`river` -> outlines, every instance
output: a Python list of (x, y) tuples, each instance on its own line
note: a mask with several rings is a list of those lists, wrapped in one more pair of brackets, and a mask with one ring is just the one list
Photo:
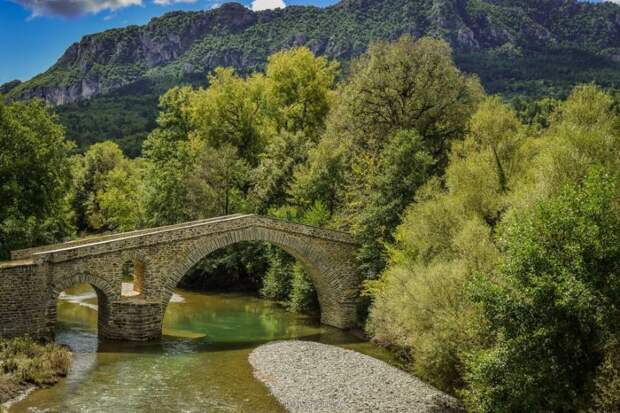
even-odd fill
[(127, 343), (104, 341), (97, 338), (97, 298), (89, 285), (81, 285), (64, 292), (59, 300), (56, 341), (69, 346), (73, 352), (73, 362), (68, 377), (52, 387), (35, 391), (22, 401), (11, 406), (9, 412), (158, 412), (222, 412), (275, 413), (285, 411), (261, 382), (255, 379), (247, 359), (250, 352), (259, 345), (273, 340), (296, 339), (317, 341), (352, 349), (388, 361), (392, 360), (388, 352), (337, 329), (321, 325), (313, 318), (287, 312), (277, 304), (248, 295), (177, 291), (165, 314), (163, 339), (157, 342), (145, 343)]

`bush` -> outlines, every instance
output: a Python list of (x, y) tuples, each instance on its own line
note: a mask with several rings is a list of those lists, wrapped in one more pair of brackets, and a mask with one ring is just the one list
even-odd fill
[(260, 291), (261, 295), (265, 298), (277, 301), (286, 301), (291, 291), (291, 280), (292, 260), (282, 251), (270, 245), (267, 254), (269, 262), (269, 267), (263, 279), (263, 285)]
[(298, 262), (293, 267), (291, 285), (287, 307), (289, 311), (304, 313), (310, 313), (316, 311), (319, 307), (317, 295), (311, 280), (308, 274)]
[(70, 365), (71, 357), (69, 350), (54, 343), (41, 344), (29, 338), (17, 338), (13, 339), (0, 339), (0, 403), (14, 397), (20, 389), (26, 385), (45, 386), (54, 384), (62, 377), (66, 376)]
[(468, 361), (466, 380), (470, 384), (464, 394), (472, 411), (485, 412), (545, 411), (564, 412), (583, 410), (590, 406), (593, 398), (592, 390), (599, 374), (600, 396), (603, 404), (614, 403), (606, 398), (604, 389), (618, 387), (618, 364), (604, 352), (611, 342), (617, 342), (620, 332), (620, 213), (618, 178), (597, 167), (588, 176), (582, 186), (570, 185), (558, 195), (540, 203), (531, 211), (514, 212), (501, 226), (499, 230), (503, 259), (495, 276), (480, 276), (471, 284), (472, 300), (479, 305), (485, 321), (483, 333), (494, 338), (493, 345), (472, 354)]

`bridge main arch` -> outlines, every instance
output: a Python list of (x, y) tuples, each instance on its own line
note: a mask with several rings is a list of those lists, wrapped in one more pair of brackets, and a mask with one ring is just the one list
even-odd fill
[(180, 255), (176, 264), (172, 266), (164, 284), (163, 303), (165, 309), (176, 287), (189, 270), (210, 254), (222, 248), (244, 241), (260, 241), (270, 243), (284, 250), (300, 262), (309, 275), (316, 291), (321, 311), (321, 323), (341, 328), (350, 328), (356, 326), (358, 294), (360, 281), (351, 258), (353, 251), (345, 246), (337, 246), (328, 241), (310, 240), (298, 234), (272, 228), (260, 227), (248, 227), (250, 228), (235, 229), (213, 236), (204, 237), (195, 241)]

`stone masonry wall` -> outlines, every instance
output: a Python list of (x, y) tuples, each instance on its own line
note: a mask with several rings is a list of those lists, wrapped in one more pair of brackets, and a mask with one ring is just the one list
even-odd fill
[(12, 337), (26, 335), (31, 335), (37, 337), (45, 334), (46, 328), (45, 304), (46, 298), (45, 287), (47, 283), (45, 273), (32, 264), (23, 264), (14, 266), (0, 265), (0, 337)]
[[(79, 241), (17, 252), (14, 256), (31, 257), (27, 264), (0, 264), (0, 336), (29, 334), (41, 336), (53, 333), (56, 316), (56, 300), (61, 291), (77, 283), (89, 283), (95, 288), (99, 302), (99, 334), (103, 337), (126, 340), (150, 340), (160, 336), (163, 317), (172, 292), (184, 275), (200, 260), (215, 250), (243, 241), (267, 241), (282, 248), (301, 261), (309, 272), (318, 294), (323, 323), (342, 328), (354, 327), (356, 320), (357, 303), (361, 280), (357, 273), (353, 257), (356, 245), (348, 234), (300, 225), (274, 219), (252, 215), (236, 215), (95, 238), (89, 242)], [(121, 293), (123, 270), (131, 262), (141, 273), (140, 294), (136, 297), (123, 297)]]

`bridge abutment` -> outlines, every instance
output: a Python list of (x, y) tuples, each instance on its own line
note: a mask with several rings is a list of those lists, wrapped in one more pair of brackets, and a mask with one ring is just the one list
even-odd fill
[(43, 337), (47, 335), (48, 327), (45, 304), (47, 297), (47, 275), (45, 270), (31, 262), (19, 261), (0, 265), (0, 337), (13, 337), (26, 335), (36, 337)]

